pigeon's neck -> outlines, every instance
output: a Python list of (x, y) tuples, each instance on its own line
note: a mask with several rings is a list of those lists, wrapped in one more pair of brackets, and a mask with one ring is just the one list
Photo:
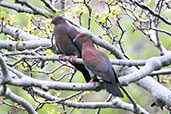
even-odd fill
[(95, 48), (92, 41), (90, 40), (88, 40), (82, 44), (82, 47), (83, 49), (92, 48), (94, 49)]

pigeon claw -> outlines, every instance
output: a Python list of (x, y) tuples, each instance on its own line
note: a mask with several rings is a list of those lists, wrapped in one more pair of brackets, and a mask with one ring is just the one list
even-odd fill
[(88, 83), (93, 83), (94, 84), (95, 83), (92, 78)]
[(59, 58), (61, 61), (63, 59), (64, 55), (60, 55)]
[(77, 57), (78, 56), (70, 56), (71, 62), (75, 61)]

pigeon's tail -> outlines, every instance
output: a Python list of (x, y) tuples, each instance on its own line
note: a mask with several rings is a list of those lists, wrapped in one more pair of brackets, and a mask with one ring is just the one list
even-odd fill
[[(92, 79), (91, 78), (88, 71), (83, 64), (70, 63), (74, 66), (74, 67), (82, 73), (87, 83), (88, 82)], [(94, 81), (98, 81), (97, 77), (96, 79), (92, 80)]]
[(123, 96), (119, 88), (117, 83), (115, 82), (110, 82), (103, 80), (104, 88), (105, 86), (106, 90), (114, 96), (123, 97)]

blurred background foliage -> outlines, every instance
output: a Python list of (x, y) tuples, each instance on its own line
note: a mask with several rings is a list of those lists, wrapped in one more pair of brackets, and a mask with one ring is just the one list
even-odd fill
[[(154, 45), (143, 33), (135, 29), (133, 25), (133, 21), (127, 16), (119, 6), (112, 6), (109, 14), (109, 10), (104, 3), (101, 3), (100, 0), (92, 0), (89, 4), (92, 9), (91, 21), (90, 26), (90, 30), (95, 34), (93, 35), (99, 36), (109, 42), (113, 41), (106, 35), (108, 31), (103, 29), (99, 25), (98, 23), (105, 23), (105, 18), (110, 18), (112, 21), (112, 31), (116, 37), (117, 41), (120, 37), (121, 33), (120, 29), (116, 25), (117, 16), (121, 17), (120, 18), (120, 24), (125, 32), (125, 33), (122, 39), (122, 45), (125, 52), (129, 58), (137, 60), (140, 59), (147, 59), (151, 57), (160, 55), (157, 48)], [(19, 13), (15, 11), (0, 7), (0, 19), (4, 21), (7, 24), (14, 27), (19, 28), (30, 34), (36, 35), (42, 38), (51, 38), (52, 31), (53, 29), (53, 25), (50, 25), (51, 18), (45, 18), (41, 16), (23, 13)], [(168, 114), (168, 111), (164, 108), (163, 112), (160, 108), (154, 107), (150, 107), (152, 100), (150, 94), (143, 89), (134, 84), (129, 84), (129, 86), (125, 87), (133, 97), (139, 105), (146, 109), (146, 110), (152, 114)], [(65, 10), (63, 15), (84, 27), (88, 29), (88, 10), (86, 6), (81, 4), (74, 4), (71, 0), (67, 0), (66, 3)], [(108, 98), (108, 93), (104, 90), (97, 92), (87, 92), (82, 94), (83, 98), (82, 101), (104, 101)], [(68, 67), (64, 66), (57, 71), (53, 73), (48, 76), (37, 72), (33, 72), (33, 77), (44, 80), (57, 79), (63, 75), (70, 70)], [(38, 111), (39, 114), (64, 114), (62, 105), (54, 104), (45, 104), (43, 108)], [(18, 95), (21, 96), (31, 103), (35, 107), (39, 105), (37, 104), (29, 94), (22, 90), (22, 88), (11, 86), (12, 91)], [(6, 105), (0, 105), (0, 114), (26, 114), (26, 112), (17, 109), (13, 107), (12, 108)], [(35, 65), (33, 70), (44, 71), (50, 72), (57, 68), (61, 64), (57, 62), (49, 62), (42, 70)], [(101, 114), (130, 114), (132, 113), (119, 109), (101, 109)], [(171, 50), (171, 43), (170, 36), (161, 33), (160, 36), (161, 43), (168, 49)], [(98, 109), (74, 109), (72, 114), (95, 114)], [(50, 90), (50, 92), (56, 96), (65, 97), (69, 95), (74, 92), (66, 91), (62, 91)], [(160, 76), (163, 81), (164, 85), (170, 89), (171, 85), (170, 81), (171, 79), (169, 75)], [(72, 82), (80, 82), (85, 83), (84, 78), (80, 76), (81, 74), (78, 70), (73, 78)], [(27, 0), (32, 4), (36, 6), (41, 8), (45, 8), (44, 4), (39, 0)], [(17, 67), (17, 68), (24, 73), (28, 75), (28, 69), (27, 64), (22, 65), (20, 62)], [(0, 40), (8, 40), (10, 41), (14, 39), (8, 35), (0, 34)], [(167, 10), (161, 13), (169, 19), (171, 19), (171, 10)], [(167, 25), (162, 23), (158, 25), (162, 29), (171, 30), (171, 26), (164, 26)], [(101, 50), (106, 53), (107, 53), (110, 58), (116, 58), (106, 50), (97, 46)], [(150, 0), (145, 3), (152, 8), (154, 5), (154, 0)], [(51, 50), (46, 50), (42, 54), (52, 55)], [(68, 82), (71, 75), (62, 79), (61, 81)], [(6, 102), (17, 106), (18, 105), (9, 100), (3, 100)], [(123, 101), (130, 102), (126, 96), (124, 95)], [(65, 107), (67, 112), (69, 112), (74, 108)], [(9, 3), (14, 4), (14, 0), (4, 0)], [(60, 5), (59, 0), (58, 1), (55, 7), (59, 9)], [(82, 98), (79, 96), (81, 98), (73, 98), (72, 101), (78, 101)], [(11, 58), (7, 60), (11, 62), (15, 60)], [(142, 18), (146, 19), (147, 18), (144, 14)], [(44, 99), (36, 98), (40, 101)], [(55, 15), (59, 15), (59, 12), (55, 14)], [(37, 26), (41, 27), (39, 30)], [(2, 100), (1, 96), (0, 98), (1, 102)], [(82, 1), (78, 0), (76, 1)]]

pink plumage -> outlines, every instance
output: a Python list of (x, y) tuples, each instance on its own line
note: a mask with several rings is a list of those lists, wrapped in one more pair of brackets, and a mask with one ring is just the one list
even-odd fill
[[(69, 56), (76, 56), (81, 58), (81, 48), (82, 48), (80, 43), (76, 41), (77, 42), (73, 42), (73, 40), (79, 33), (75, 28), (68, 24), (64, 18), (60, 16), (57, 16), (53, 18), (51, 24), (54, 24), (55, 26), (53, 32), (53, 33), (55, 37), (55, 39), (56, 45), (61, 52), (63, 54)], [(70, 63), (74, 66), (80, 71), (81, 71), (84, 76), (85, 79), (88, 83), (91, 79), (90, 76), (87, 70), (84, 65), (80, 64), (72, 63)]]
[(93, 44), (90, 36), (86, 34), (78, 34), (76, 38), (74, 38), (82, 44), (82, 56), (85, 66), (95, 75), (101, 78), (103, 81), (104, 86), (108, 92), (115, 96), (123, 97), (123, 96), (118, 86), (119, 82), (117, 78), (114, 70), (111, 63), (110, 63), (109, 59), (106, 54), (102, 52), (97, 50), (94, 46)]

